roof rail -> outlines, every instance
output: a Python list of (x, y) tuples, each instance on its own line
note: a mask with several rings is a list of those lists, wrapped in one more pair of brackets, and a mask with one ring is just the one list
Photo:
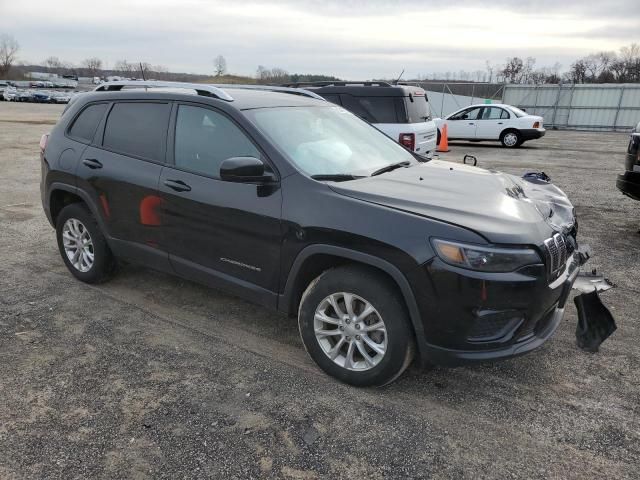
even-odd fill
[(308, 87), (341, 86), (356, 85), (369, 86), (388, 87), (392, 87), (393, 85), (387, 82), (383, 81), (319, 81), (315, 82), (301, 82), (287, 83), (280, 85), (283, 87), (291, 87), (295, 88)]
[(242, 84), (216, 84), (215, 86), (219, 88), (232, 89), (259, 90), (293, 94), (314, 98), (319, 100), (326, 101), (326, 99), (313, 92), (299, 88), (286, 87), (282, 86)]
[(219, 87), (206, 84), (199, 84), (178, 82), (162, 81), (113, 81), (103, 83), (96, 87), (93, 91), (119, 91), (124, 87), (160, 88), (174, 88), (195, 90), (198, 95), (218, 98), (218, 99), (230, 102), (234, 100), (232, 96)]

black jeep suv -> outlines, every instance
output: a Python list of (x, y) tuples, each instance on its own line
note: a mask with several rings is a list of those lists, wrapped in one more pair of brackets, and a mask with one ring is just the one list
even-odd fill
[(640, 122), (631, 133), (625, 161), (625, 173), (618, 175), (616, 183), (617, 188), (623, 193), (633, 199), (640, 200)]
[(408, 151), (353, 114), (306, 91), (273, 87), (216, 86), (144, 82), (112, 82), (98, 87), (98, 91), (77, 96), (49, 135), (41, 140), (42, 202), (48, 219), (55, 228), (62, 259), (76, 278), (91, 283), (106, 280), (120, 258), (201, 282), (298, 317), (300, 333), (308, 353), (325, 372), (354, 385), (384, 385), (399, 376), (417, 354), (422, 362), (450, 365), (510, 357), (533, 350), (550, 337), (560, 322), (567, 297), (578, 270), (575, 216), (570, 202), (558, 188), (534, 175), (521, 178), (459, 164), (426, 160)]

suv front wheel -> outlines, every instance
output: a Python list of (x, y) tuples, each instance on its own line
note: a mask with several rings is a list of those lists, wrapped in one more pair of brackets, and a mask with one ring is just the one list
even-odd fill
[(368, 268), (356, 266), (346, 266), (328, 270), (312, 281), (302, 296), (298, 317), (299, 329), (305, 348), (314, 361), (327, 373), (347, 383), (357, 386), (382, 386), (395, 380), (409, 365), (413, 359), (414, 347), (413, 335), (406, 309), (394, 285), (382, 275)]
[(65, 265), (74, 276), (85, 283), (98, 283), (106, 280), (115, 269), (115, 260), (99, 227), (94, 217), (85, 205), (81, 203), (73, 203), (63, 208), (56, 221), (56, 231), (58, 246)]

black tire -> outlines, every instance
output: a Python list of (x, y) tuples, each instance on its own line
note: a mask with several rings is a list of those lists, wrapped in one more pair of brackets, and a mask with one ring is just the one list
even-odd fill
[[(328, 374), (344, 382), (358, 387), (375, 386), (382, 386), (397, 379), (412, 362), (415, 349), (413, 332), (405, 304), (394, 283), (385, 276), (373, 269), (364, 266), (348, 265), (328, 270), (312, 281), (302, 296), (298, 314), (299, 331), (306, 350), (319, 367)], [(334, 362), (323, 349), (315, 335), (314, 319), (317, 309), (328, 296), (340, 292), (347, 292), (366, 300), (376, 309), (386, 328), (386, 350), (380, 360), (374, 365), (365, 370), (348, 369)], [(354, 348), (354, 359), (360, 357), (360, 365), (366, 364), (362, 355)]]
[[(116, 265), (116, 261), (107, 243), (105, 238), (92, 214), (84, 203), (75, 203), (65, 206), (57, 217), (56, 224), (56, 231), (57, 241), (60, 253), (65, 264), (69, 270), (75, 277), (84, 282), (93, 284), (106, 281), (112, 274), (115, 270)], [(82, 226), (87, 230), (90, 236), (94, 258), (93, 263), (87, 271), (81, 271), (73, 264), (66, 254), (63, 239), (63, 230), (66, 222), (71, 219), (81, 222)]]
[(437, 139), (436, 148), (440, 145), (441, 137), (441, 133), (440, 129), (437, 129)]
[(520, 132), (516, 130), (507, 130), (502, 132), (500, 136), (500, 141), (503, 147), (510, 148), (515, 148), (519, 147), (523, 143), (522, 136)]

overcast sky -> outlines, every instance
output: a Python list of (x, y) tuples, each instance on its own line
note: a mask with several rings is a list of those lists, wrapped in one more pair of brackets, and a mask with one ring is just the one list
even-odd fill
[(225, 55), (230, 73), (253, 75), (258, 65), (283, 68), (292, 73), (326, 73), (348, 79), (387, 78), (397, 76), (404, 67), (406, 78), (438, 72), (485, 70), (485, 60), (502, 64), (507, 56), (536, 57), (538, 66), (552, 66), (556, 61), (567, 67), (576, 58), (595, 51), (618, 50), (621, 46), (640, 41), (640, 7), (637, 0), (457, 0), (428, 2), (400, 0), (326, 0), (223, 1), (213, 0), (0, 0), (0, 32), (12, 34), (21, 44), (20, 60), (36, 63), (52, 55), (76, 63), (89, 56), (101, 57), (108, 67), (121, 59), (164, 65), (173, 71), (208, 73), (212, 72), (212, 59), (218, 54)]

